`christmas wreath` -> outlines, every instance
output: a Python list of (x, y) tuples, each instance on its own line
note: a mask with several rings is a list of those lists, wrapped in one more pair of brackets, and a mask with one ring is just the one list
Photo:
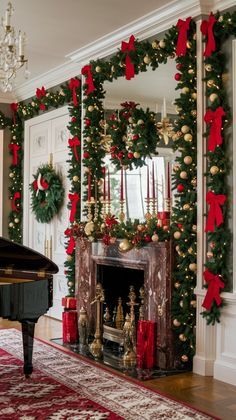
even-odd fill
[(61, 178), (49, 164), (45, 164), (38, 168), (36, 174), (33, 175), (34, 181), (30, 184), (31, 194), (31, 206), (34, 213), (37, 221), (43, 223), (48, 223), (59, 211), (63, 204), (64, 197), (65, 193), (62, 182)]

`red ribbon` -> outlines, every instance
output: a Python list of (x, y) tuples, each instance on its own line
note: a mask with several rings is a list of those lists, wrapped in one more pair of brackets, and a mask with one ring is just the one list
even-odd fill
[(12, 210), (18, 212), (20, 211), (20, 209), (16, 207), (16, 200), (21, 198), (21, 193), (19, 192), (15, 192), (11, 203), (12, 207)]
[(207, 37), (207, 41), (205, 50), (203, 55), (207, 57), (211, 56), (212, 52), (214, 52), (216, 48), (215, 40), (214, 38), (213, 27), (216, 21), (216, 20), (213, 14), (211, 13), (208, 21), (206, 20), (202, 21), (201, 27), (200, 28), (203, 35)]
[(18, 145), (14, 143), (10, 143), (9, 146), (8, 146), (11, 151), (13, 155), (12, 165), (17, 166), (18, 164), (18, 149), (19, 151), (21, 147)]
[(75, 246), (75, 240), (73, 236), (70, 236), (70, 237), (67, 249), (66, 248), (66, 252), (69, 256), (70, 255), (73, 253)]
[(222, 123), (222, 117), (226, 115), (222, 107), (218, 107), (215, 111), (210, 110), (210, 109), (206, 111), (204, 118), (204, 119), (207, 124), (211, 124), (209, 137), (208, 138), (208, 150), (214, 152), (216, 147), (221, 145), (223, 140), (222, 139), (221, 133)]
[(85, 84), (87, 84), (87, 88), (85, 92), (86, 95), (88, 95), (94, 91), (95, 89), (95, 88), (92, 75), (91, 66), (92, 65), (86, 65), (82, 68), (81, 72), (83, 76), (84, 75), (86, 77)]
[(75, 219), (76, 210), (78, 201), (79, 201), (79, 195), (76, 193), (72, 194), (68, 194), (68, 197), (71, 202), (72, 206), (71, 205), (70, 219), (69, 219), (71, 223), (73, 223)]
[(77, 107), (78, 105), (77, 95), (76, 90), (80, 85), (80, 81), (79, 79), (71, 78), (69, 85), (69, 89), (72, 91), (73, 99), (74, 106)]
[(76, 135), (73, 139), (69, 139), (68, 142), (70, 147), (73, 148), (73, 153), (77, 162), (79, 159), (77, 151), (77, 146), (80, 146), (81, 143), (77, 136)]
[[(41, 177), (40, 183), (41, 185), (44, 189), (45, 190), (49, 188), (49, 183), (48, 185), (47, 181), (42, 178)], [(35, 191), (39, 190), (38, 189), (38, 183), (36, 179), (32, 184)]]
[(18, 103), (12, 103), (11, 102), (10, 107), (13, 113), (13, 123), (16, 124), (16, 114), (18, 110), (18, 105), (19, 107)]
[(208, 287), (206, 295), (204, 300), (202, 304), (203, 307), (209, 311), (210, 310), (214, 300), (218, 306), (221, 304), (222, 300), (219, 293), (220, 293), (220, 289), (224, 289), (225, 285), (218, 275), (213, 274), (213, 273), (208, 270), (204, 270), (206, 271), (203, 273), (205, 281), (208, 283)]
[(208, 191), (206, 195), (206, 201), (207, 203), (210, 207), (208, 214), (205, 231), (207, 232), (209, 231), (214, 232), (215, 221), (217, 227), (221, 225), (223, 222), (223, 216), (222, 211), (220, 206), (224, 204), (226, 199), (226, 195), (220, 195), (222, 194), (217, 195), (212, 192), (213, 191)]
[(131, 61), (130, 55), (128, 54), (132, 51), (135, 51), (135, 48), (134, 43), (135, 39), (134, 35), (131, 35), (128, 43), (124, 41), (122, 41), (121, 48), (121, 52), (123, 53), (127, 53), (126, 56), (126, 70), (125, 68), (126, 74), (126, 79), (129, 80), (134, 77), (135, 73), (135, 70), (134, 65)]
[(36, 95), (37, 99), (41, 100), (42, 98), (42, 97), (46, 96), (46, 91), (43, 85), (41, 89), (37, 88), (36, 93)]
[(186, 54), (187, 33), (187, 32), (189, 29), (190, 24), (191, 20), (191, 17), (189, 17), (184, 21), (181, 19), (178, 20), (176, 27), (178, 30), (178, 38), (176, 48), (176, 55), (179, 56), (185, 56)]

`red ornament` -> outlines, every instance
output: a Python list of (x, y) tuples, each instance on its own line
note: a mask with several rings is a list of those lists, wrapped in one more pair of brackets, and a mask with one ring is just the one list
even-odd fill
[(83, 157), (86, 159), (88, 159), (90, 156), (89, 152), (84, 152)]
[(132, 139), (134, 140), (138, 140), (139, 139), (139, 135), (137, 134), (133, 136)]
[(130, 159), (133, 159), (134, 155), (132, 152), (129, 152), (127, 156), (129, 160)]
[(91, 120), (89, 118), (85, 118), (85, 124), (88, 128), (91, 124)]
[(147, 234), (147, 235), (144, 236), (145, 243), (146, 242), (151, 242), (152, 241), (151, 236)]
[(177, 225), (179, 229), (182, 229), (183, 225), (179, 223), (178, 225)]
[(111, 156), (113, 159), (116, 159), (117, 157), (118, 156), (114, 153), (112, 153)]
[(181, 74), (180, 73), (176, 73), (174, 77), (176, 81), (180, 81), (181, 77)]
[(121, 150), (118, 154), (118, 158), (121, 159), (123, 158), (124, 154)]
[(179, 62), (176, 66), (176, 69), (180, 71), (182, 69), (183, 65), (180, 63)]
[(183, 192), (184, 190), (185, 189), (183, 184), (178, 184), (177, 187), (177, 191), (179, 192)]
[(72, 117), (71, 122), (75, 123), (76, 121), (76, 117)]
[(116, 146), (112, 146), (111, 149), (110, 149), (112, 153), (116, 151), (117, 149), (117, 147)]
[(101, 172), (102, 170), (102, 174), (105, 174), (106, 172), (106, 167), (102, 167)]

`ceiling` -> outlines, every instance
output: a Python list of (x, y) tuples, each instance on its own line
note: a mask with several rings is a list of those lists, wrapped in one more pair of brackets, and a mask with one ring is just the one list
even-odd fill
[[(78, 0), (11, 0), (15, 11), (12, 19), (12, 23), (16, 30), (20, 29), (27, 34), (28, 42), (26, 53), (29, 60), (30, 79), (37, 77), (57, 67), (70, 60), (65, 56), (71, 53), (133, 21), (159, 8), (169, 2), (168, 0), (149, 0), (145, 1), (139, 0)], [(2, 0), (1, 5), (0, 16), (4, 16), (8, 0)], [(19, 85), (24, 82), (23, 71), (17, 77), (16, 84)]]

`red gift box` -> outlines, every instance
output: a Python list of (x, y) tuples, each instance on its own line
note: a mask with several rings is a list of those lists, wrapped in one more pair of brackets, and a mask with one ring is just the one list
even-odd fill
[(160, 221), (161, 226), (169, 226), (170, 222), (170, 212), (164, 211), (160, 212), (158, 212), (158, 221)]
[(150, 369), (155, 366), (156, 356), (156, 322), (152, 321), (144, 321), (138, 321), (137, 342), (137, 367), (143, 369)]
[(63, 297), (62, 300), (62, 305), (65, 309), (69, 309), (74, 310), (76, 309), (76, 298), (74, 297)]
[(62, 313), (63, 329), (63, 343), (74, 343), (78, 342), (78, 316), (77, 311), (66, 311)]

